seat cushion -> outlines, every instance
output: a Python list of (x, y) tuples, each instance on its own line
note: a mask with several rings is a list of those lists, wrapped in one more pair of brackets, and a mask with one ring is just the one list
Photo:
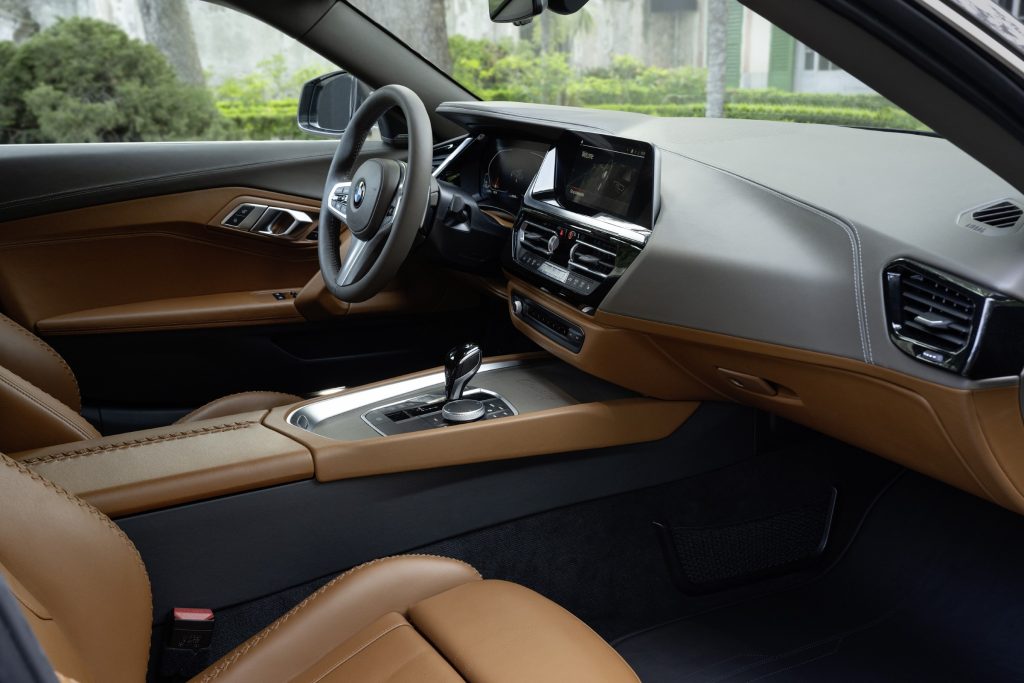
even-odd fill
[(349, 570), (316, 591), (271, 625), (223, 657), (195, 679), (203, 683), (214, 681), (286, 681), (298, 677), (387, 613), (405, 614), (412, 605), (464, 583), (480, 581), (480, 576), (470, 565), (453, 559), (422, 555), (404, 555), (374, 561)]
[(268, 391), (252, 391), (228, 395), (214, 400), (196, 409), (177, 420), (175, 424), (186, 423), (260, 410), (266, 410), (285, 405), (300, 402), (302, 398), (292, 394)]
[(194, 680), (200, 683), (246, 681), (324, 682), (329, 681), (424, 681), (428, 682), (545, 683), (584, 681), (600, 683), (637, 683), (636, 675), (609, 645), (570, 613), (527, 588), (503, 581), (482, 580), (472, 566), (447, 558), (411, 555), (383, 559), (363, 565), (333, 580), (280, 619), (220, 660)]
[(573, 681), (600, 683), (637, 682), (637, 677), (617, 652), (592, 630), (568, 611), (525, 587), (504, 581), (488, 580), (458, 586), (414, 605), (409, 612), (408, 619), (420, 633), (435, 646), (466, 680), (474, 682), (511, 683), (515, 682), (550, 683)]

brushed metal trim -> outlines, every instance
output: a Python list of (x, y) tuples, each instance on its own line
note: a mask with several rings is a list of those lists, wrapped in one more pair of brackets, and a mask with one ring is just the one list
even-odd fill
[[(312, 432), (321, 424), (327, 420), (349, 412), (353, 412), (377, 403), (400, 397), (405, 394), (425, 389), (437, 385), (444, 385), (444, 372), (439, 372), (398, 381), (385, 385), (351, 392), (326, 398), (303, 406), (288, 414), (286, 419), (289, 425)], [(515, 360), (484, 363), (477, 374), (524, 365), (529, 361)]]

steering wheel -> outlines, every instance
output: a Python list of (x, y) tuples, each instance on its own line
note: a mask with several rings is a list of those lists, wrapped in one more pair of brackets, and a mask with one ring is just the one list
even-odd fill
[[(383, 289), (393, 278), (408, 255), (426, 216), (432, 188), (432, 129), (426, 109), (419, 97), (410, 89), (399, 85), (388, 85), (377, 90), (365, 100), (353, 116), (338, 145), (328, 173), (321, 205), (318, 253), (323, 281), (332, 295), (345, 302), (359, 302), (367, 300)], [(406, 162), (383, 158), (370, 158), (354, 168), (364, 143), (376, 121), (393, 107), (401, 108), (408, 126), (408, 154)], [(348, 228), (348, 240), (342, 240), (342, 225)], [(341, 257), (342, 241), (346, 243), (345, 257)]]

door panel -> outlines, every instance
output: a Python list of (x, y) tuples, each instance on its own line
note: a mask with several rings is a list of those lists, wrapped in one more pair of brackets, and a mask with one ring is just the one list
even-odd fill
[[(107, 433), (154, 426), (220, 395), (247, 390), (276, 390), (302, 394), (334, 386), (358, 384), (437, 365), (446, 349), (457, 342), (493, 340), (488, 353), (520, 350), (525, 344), (510, 329), (503, 306), (482, 303), (478, 293), (447, 273), (414, 256), (389, 288), (368, 302), (350, 306), (325, 295), (318, 273), (317, 241), (306, 227), (292, 239), (254, 234), (222, 225), (235, 206), (247, 202), (298, 210), (317, 218), (323, 181), (336, 142), (323, 143), (222, 143), (17, 146), (0, 148), (0, 167), (12, 181), (0, 189), (0, 206), (7, 221), (0, 223), (0, 310), (46, 338), (67, 360), (80, 379), (85, 414)], [(404, 151), (368, 142), (363, 156), (400, 156)]]
[(104, 307), (150, 302), (160, 308), (160, 300), (215, 294), (300, 289), (318, 270), (315, 241), (286, 241), (210, 225), (240, 198), (258, 197), (261, 201), (303, 206), (314, 214), (320, 210), (311, 200), (245, 188), (236, 187), (202, 190), (89, 207), (18, 220), (0, 224), (0, 304), (9, 315), (31, 329), (45, 319)]

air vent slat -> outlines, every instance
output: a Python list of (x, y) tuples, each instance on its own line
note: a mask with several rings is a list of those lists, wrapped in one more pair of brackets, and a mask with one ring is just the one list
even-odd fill
[(568, 265), (570, 269), (576, 270), (595, 275), (603, 279), (611, 275), (615, 268), (616, 262), (616, 255), (610, 244), (601, 246), (579, 239), (571, 251)]
[(1024, 209), (1013, 203), (1008, 201), (1004, 201), (975, 210), (971, 215), (975, 221), (999, 228), (1011, 228), (1018, 224), (1024, 214)]
[(971, 309), (973, 305), (972, 300), (962, 292), (937, 284), (933, 282), (924, 281), (918, 278), (911, 277), (905, 280), (905, 284), (915, 289), (922, 294), (931, 297), (936, 297), (943, 300), (948, 300), (950, 304), (962, 307), (966, 310)]
[(947, 305), (945, 302), (937, 301), (933, 298), (924, 297), (909, 291), (904, 291), (903, 296), (907, 299), (909, 299), (925, 306), (958, 318), (965, 321), (970, 321), (972, 316), (971, 313), (955, 308), (957, 307)]
[(959, 354), (968, 348), (977, 324), (979, 309), (975, 293), (951, 279), (930, 271), (924, 267), (904, 261), (891, 265), (886, 271), (889, 318), (894, 335), (902, 341), (914, 343), (915, 355), (930, 362), (944, 362), (917, 354), (922, 348), (950, 354)]
[(952, 346), (946, 350), (956, 351), (963, 346), (964, 338), (962, 334), (954, 334), (937, 330), (920, 324), (911, 319), (905, 322), (904, 325), (930, 336), (948, 343)]

